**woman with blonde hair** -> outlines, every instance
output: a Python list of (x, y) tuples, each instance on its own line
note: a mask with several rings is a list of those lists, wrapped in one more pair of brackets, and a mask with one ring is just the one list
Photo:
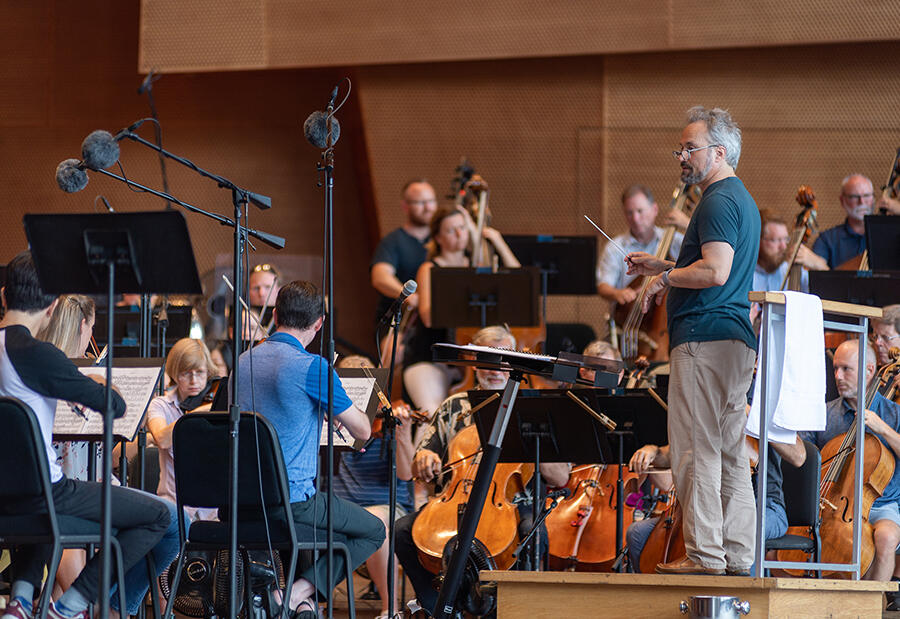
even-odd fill
[[(176, 421), (186, 413), (197, 408), (206, 392), (210, 389), (210, 380), (217, 378), (217, 368), (212, 359), (209, 350), (201, 339), (181, 338), (172, 348), (167, 356), (166, 369), (170, 387), (164, 395), (155, 397), (148, 406), (147, 427), (152, 435), (159, 452), (160, 477), (156, 494), (170, 501), (176, 502), (176, 496), (174, 474), (174, 457), (172, 445), (172, 432)], [(215, 517), (216, 510), (189, 510), (192, 519), (210, 519)]]
[[(92, 339), (96, 306), (93, 298), (83, 295), (72, 294), (61, 296), (48, 325), (38, 333), (38, 339), (51, 343), (62, 351), (70, 358), (84, 358)], [(54, 443), (65, 475), (73, 479), (88, 480), (89, 443), (83, 442)], [(151, 551), (158, 575), (169, 565), (176, 554), (179, 546), (175, 502), (162, 501), (169, 510), (170, 524), (163, 537)], [(149, 587), (146, 564), (139, 562), (125, 573), (127, 614), (136, 615)], [(86, 558), (83, 550), (66, 548), (57, 573), (54, 599), (71, 585), (84, 566)], [(111, 593), (111, 617), (120, 616), (119, 599), (114, 587)]]

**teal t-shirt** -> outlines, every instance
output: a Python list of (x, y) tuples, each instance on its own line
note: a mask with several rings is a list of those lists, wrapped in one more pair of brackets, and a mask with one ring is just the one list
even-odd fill
[(707, 186), (687, 228), (675, 268), (685, 267), (702, 258), (701, 246), (710, 242), (726, 242), (734, 249), (734, 256), (730, 273), (725, 285), (702, 289), (672, 288), (667, 297), (668, 326), (672, 348), (688, 341), (740, 340), (755, 350), (757, 341), (749, 319), (750, 304), (747, 296), (752, 287), (753, 275), (758, 256), (761, 223), (757, 205), (739, 178), (729, 177)]

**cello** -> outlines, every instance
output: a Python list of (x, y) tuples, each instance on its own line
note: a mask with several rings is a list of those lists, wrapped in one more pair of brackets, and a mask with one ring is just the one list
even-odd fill
[[(646, 315), (642, 313), (641, 305), (652, 276), (643, 276), (632, 281), (632, 285), (640, 287), (640, 292), (632, 303), (615, 306), (615, 321), (622, 325), (621, 350), (624, 360), (630, 364), (640, 355), (644, 355), (651, 361), (664, 361), (668, 359), (668, 343), (667, 320), (665, 305), (652, 304)], [(673, 193), (669, 209), (690, 213), (699, 201), (701, 192), (698, 186), (680, 183)], [(677, 229), (673, 224), (664, 228), (664, 234), (657, 247), (655, 256), (660, 259), (666, 259)]]
[[(566, 487), (572, 492), (546, 519), (549, 545), (549, 563), (552, 570), (606, 572), (611, 570), (617, 556), (616, 539), (616, 486), (619, 470), (616, 465), (584, 465), (573, 468)], [(634, 508), (623, 504), (626, 523), (632, 520)], [(626, 470), (623, 474), (623, 480), (637, 479), (637, 474)]]
[[(441, 493), (431, 498), (418, 515), (413, 525), (412, 534), (422, 565), (432, 573), (439, 574), (442, 569), (442, 561), (449, 544), (456, 536), (481, 459), (481, 446), (475, 424), (462, 428), (451, 440), (448, 449), (449, 468), (452, 473), (451, 479), (444, 485)], [(523, 490), (533, 474), (533, 465), (518, 463), (497, 463), (490, 488), (475, 534), (476, 539), (484, 545), (497, 568), (507, 570), (515, 561), (513, 554), (518, 541), (519, 509), (511, 502), (514, 495)]]
[[(822, 542), (820, 561), (827, 563), (851, 563), (853, 547), (853, 520), (855, 489), (855, 468), (857, 424), (855, 418), (848, 432), (831, 439), (821, 450), (822, 460), (828, 466), (823, 466), (820, 487), (820, 521), (819, 538)], [(874, 533), (868, 517), (872, 504), (882, 493), (894, 473), (895, 461), (893, 453), (873, 433), (866, 432), (864, 439), (863, 488), (861, 511), (861, 527), (860, 574), (866, 574), (874, 557)], [(879, 390), (900, 371), (900, 361), (895, 360), (880, 369), (867, 388), (864, 399), (865, 405), (864, 410), (868, 409)], [(786, 561), (805, 561), (805, 554), (798, 551), (778, 551), (776, 559)], [(823, 576), (835, 578), (850, 578), (850, 572), (825, 572)], [(802, 528), (788, 528), (788, 534), (805, 535), (809, 533)]]

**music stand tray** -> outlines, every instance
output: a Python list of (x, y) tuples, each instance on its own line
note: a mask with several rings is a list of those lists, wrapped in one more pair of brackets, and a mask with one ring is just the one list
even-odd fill
[(504, 239), (522, 265), (536, 267), (543, 273), (547, 274), (547, 295), (596, 295), (597, 238), (592, 235), (580, 236), (530, 235), (506, 235)]
[(489, 269), (437, 267), (431, 270), (432, 284), (432, 316), (433, 328), (481, 327), (505, 322), (513, 326), (537, 326), (540, 322), (538, 299), (540, 292), (540, 271), (534, 267), (525, 267), (514, 269), (502, 269), (492, 273)]

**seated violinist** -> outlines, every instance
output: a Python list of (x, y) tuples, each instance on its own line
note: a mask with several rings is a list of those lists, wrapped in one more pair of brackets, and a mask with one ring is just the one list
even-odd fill
[[(895, 559), (895, 552), (900, 541), (900, 468), (895, 466), (893, 475), (880, 495), (872, 505), (868, 518), (874, 529), (875, 557), (864, 578), (870, 580), (888, 581), (900, 575), (900, 570)], [(834, 374), (839, 397), (827, 403), (825, 430), (820, 432), (805, 432), (800, 435), (822, 449), (831, 439), (846, 432), (855, 421), (855, 414), (859, 405), (857, 389), (858, 340), (846, 340), (836, 350), (834, 356)], [(864, 419), (867, 430), (877, 436), (886, 448), (890, 449), (895, 459), (900, 452), (900, 407), (877, 393), (866, 406)], [(868, 343), (866, 354), (865, 382), (868, 387), (874, 377), (876, 368), (874, 348)]]
[[(415, 477), (427, 482), (440, 480), (443, 467), (447, 464), (447, 456), (449, 444), (459, 431), (473, 423), (473, 418), (469, 415), (470, 405), (466, 392), (448, 397), (440, 406), (424, 433), (413, 460), (412, 471)], [(433, 576), (420, 562), (417, 549), (412, 536), (413, 525), (420, 511), (401, 518), (396, 524), (396, 554), (417, 595), (418, 605), (430, 615), (437, 601), (437, 592), (432, 585)], [(476, 332), (472, 344), (510, 349), (516, 349), (516, 338), (503, 326), (491, 326)], [(541, 476), (546, 485), (557, 487), (566, 485), (570, 466), (564, 463), (547, 463), (540, 466)], [(505, 388), (509, 375), (504, 372), (476, 369), (475, 375), (478, 388), (497, 390)], [(520, 537), (531, 529), (532, 508), (530, 499), (517, 502), (520, 516), (519, 531)], [(542, 537), (546, 541), (546, 532)]]
[[(169, 378), (169, 388), (165, 395), (154, 397), (148, 408), (146, 425), (158, 449), (160, 474), (157, 495), (176, 503), (176, 489), (174, 475), (174, 457), (172, 443), (172, 432), (176, 421), (186, 413), (199, 408), (208, 410), (208, 405), (203, 406), (203, 401), (211, 389), (211, 380), (217, 378), (217, 369), (204, 342), (198, 339), (182, 338), (175, 343), (168, 354), (166, 362), (166, 374)], [(188, 509), (188, 512), (193, 520), (203, 520), (216, 519), (216, 509)]]
[[(382, 437), (373, 438), (364, 452), (350, 452), (341, 454), (333, 484), (335, 495), (364, 507), (367, 511), (381, 520), (387, 530), (389, 522), (390, 497), (389, 493), (390, 469)], [(411, 429), (413, 425), (408, 408), (402, 405), (393, 407), (394, 414), (400, 422), (396, 429), (396, 446), (397, 502), (395, 520), (413, 511), (410, 489), (411, 465), (414, 449)], [(386, 539), (380, 548), (366, 560), (366, 567), (382, 602), (382, 611), (376, 619), (386, 619), (388, 615), (387, 597), (388, 593), (388, 540)], [(368, 358), (358, 356), (348, 356), (338, 361), (337, 368), (375, 367)], [(398, 608), (396, 594), (401, 589), (398, 583), (395, 587), (395, 608)], [(396, 572), (394, 582), (399, 583)]]

